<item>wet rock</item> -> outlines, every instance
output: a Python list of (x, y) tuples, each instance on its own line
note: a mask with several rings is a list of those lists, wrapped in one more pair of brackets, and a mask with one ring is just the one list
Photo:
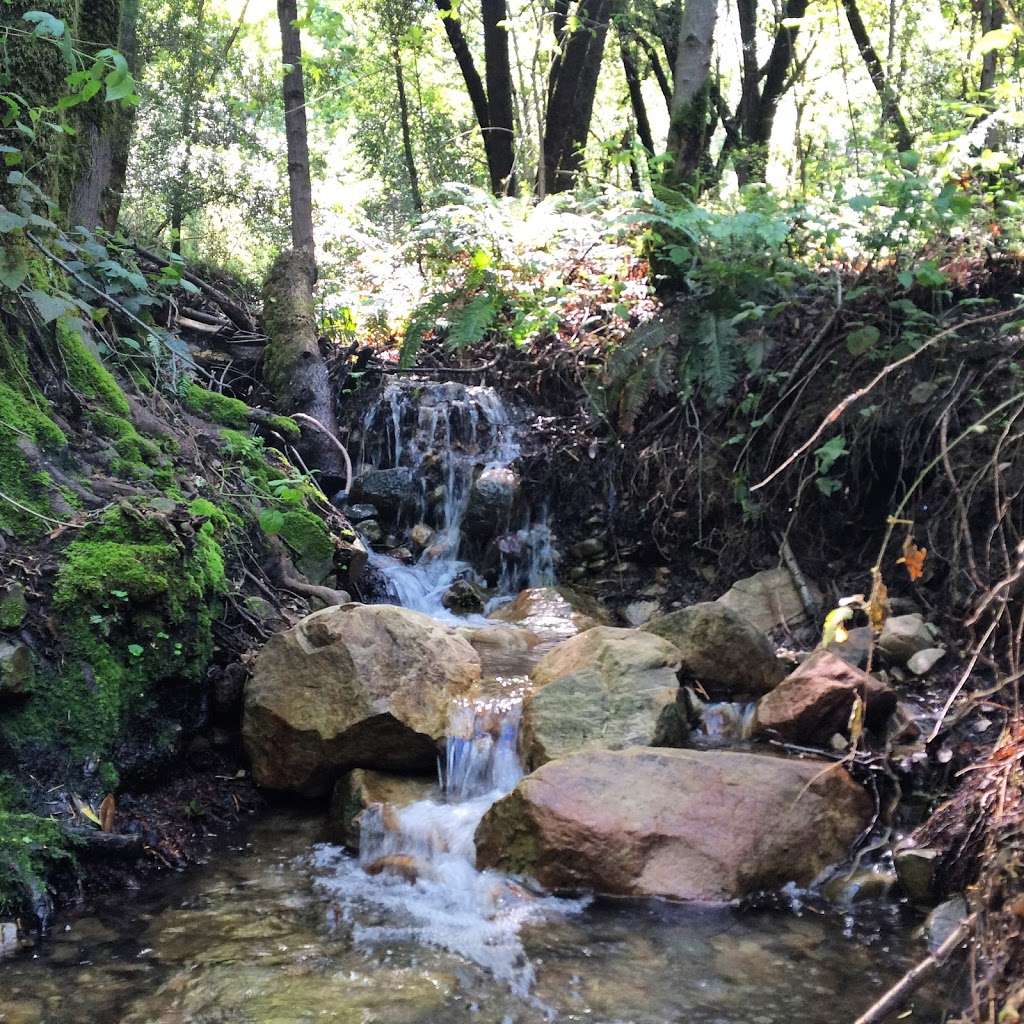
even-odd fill
[(458, 632), (467, 639), (480, 656), (484, 678), (522, 674), (524, 660), (529, 656), (529, 652), (540, 642), (540, 638), (529, 630), (510, 626), (485, 626), (481, 627), (459, 627)]
[(379, 523), (375, 520), (368, 520), (363, 522), (359, 526), (359, 531), (366, 542), (374, 546), (380, 545), (384, 537), (383, 531)]
[(429, 525), (421, 522), (414, 526), (410, 532), (410, 540), (414, 547), (420, 550), (427, 548), (431, 543), (434, 537), (434, 531)]
[(248, 674), (247, 668), (239, 662), (234, 662), (214, 674), (211, 682), (213, 711), (215, 719), (222, 722), (230, 722), (237, 725), (241, 711), (245, 685)]
[(405, 506), (414, 504), (419, 500), (420, 492), (419, 485), (414, 472), (409, 466), (384, 469), (373, 469), (366, 471), (353, 482), (352, 497), (357, 504), (373, 504), (383, 515), (393, 517)]
[(968, 907), (965, 899), (959, 895), (947, 900), (935, 907), (929, 914), (925, 923), (924, 929), (927, 940), (929, 952), (934, 954), (954, 933), (968, 915)]
[(887, 619), (878, 641), (879, 648), (894, 661), (904, 664), (917, 652), (936, 647), (937, 630), (930, 624), (925, 622), (920, 614), (912, 613), (899, 616), (893, 616)]
[(105, 861), (130, 861), (138, 859), (144, 852), (144, 842), (142, 834), (124, 834), (103, 832), (98, 829), (86, 828), (67, 828), (68, 835), (74, 840), (76, 855), (84, 858)]
[(785, 667), (776, 656), (773, 646), (765, 635), (735, 611), (718, 602), (703, 602), (656, 618), (645, 625), (644, 630), (666, 638), (682, 652), (682, 672), (699, 682), (711, 699), (730, 701), (759, 696), (767, 692), (785, 677)]
[(329, 823), (342, 843), (352, 850), (358, 850), (360, 835), (360, 815), (367, 808), (375, 804), (386, 804), (397, 809), (438, 794), (437, 778), (395, 775), (355, 768), (345, 774), (334, 786), (329, 811)]
[(26, 695), (34, 679), (34, 664), (31, 650), (27, 645), (19, 643), (0, 642), (0, 697), (16, 697)]
[(341, 553), (340, 561), (348, 566), (344, 577), (351, 583), (357, 581), (367, 566), (369, 558), (369, 553), (363, 541), (357, 536), (351, 541), (338, 542)]
[(574, 558), (585, 562), (600, 558), (605, 554), (605, 544), (600, 538), (592, 537), (573, 545), (570, 551)]
[(754, 734), (771, 736), (793, 744), (827, 747), (834, 735), (848, 736), (848, 726), (855, 699), (859, 696), (865, 700), (865, 723), (870, 730), (882, 727), (896, 707), (896, 695), (887, 685), (843, 661), (829, 651), (817, 650), (759, 702), (757, 707)]
[(485, 538), (503, 530), (519, 495), (521, 482), (515, 472), (508, 467), (491, 466), (484, 469), (473, 483), (464, 521), (464, 527), (471, 536)]
[(363, 522), (369, 519), (376, 519), (379, 513), (375, 505), (368, 503), (357, 503), (346, 507), (345, 513), (350, 522), (354, 524)]
[(909, 840), (897, 845), (893, 851), (894, 866), (902, 888), (913, 904), (926, 905), (933, 902), (933, 882), (940, 852), (933, 848), (916, 846)]
[(626, 750), (589, 752), (545, 764), (487, 812), (477, 832), (478, 865), (532, 876), (555, 890), (591, 889), (614, 895), (722, 902), (789, 883), (807, 884), (827, 865), (841, 859), (872, 816), (872, 801), (845, 771), (815, 760), (793, 760), (740, 752), (631, 748)]
[(463, 636), (425, 615), (395, 606), (347, 604), (311, 614), (287, 631), (273, 636), (255, 660), (245, 696), (243, 738), (256, 783), (268, 788), (315, 796), (323, 794), (341, 771), (357, 767), (403, 772), (430, 771), (435, 767), (437, 742), (443, 737), (450, 701), (468, 694), (480, 680), (480, 658)]
[(664, 638), (634, 630), (597, 626), (561, 643), (543, 658), (531, 674), (532, 691), (524, 707), (523, 733), (528, 765), (535, 767), (553, 759), (581, 752), (615, 749), (642, 744), (682, 746), (689, 732), (677, 701), (680, 652)]
[(533, 630), (570, 635), (608, 622), (607, 613), (594, 601), (567, 587), (543, 587), (524, 590), (511, 602), (491, 613), (489, 617), (500, 621), (520, 623)]
[(923, 675), (929, 672), (946, 653), (945, 649), (933, 647), (917, 651), (906, 661), (906, 666), (914, 675)]
[(805, 624), (808, 620), (807, 613), (790, 573), (784, 566), (760, 572), (735, 582), (725, 594), (718, 598), (718, 602), (733, 610), (763, 632), (782, 626), (792, 628)]
[(846, 639), (842, 641), (834, 640), (828, 645), (827, 650), (848, 664), (856, 668), (865, 668), (868, 661), (868, 656), (874, 644), (873, 632), (870, 626), (854, 627), (847, 631)]
[(456, 613), (467, 614), (481, 614), (484, 609), (484, 596), (480, 589), (469, 579), (456, 579), (442, 596), (442, 603), (443, 607)]
[(660, 612), (661, 607), (658, 601), (634, 601), (624, 607), (621, 611), (622, 617), (630, 627), (637, 628), (645, 624)]
[(858, 869), (852, 872), (844, 872), (829, 880), (823, 887), (823, 895), (832, 902), (844, 905), (885, 898), (897, 883), (897, 877), (895, 872), (874, 867)]

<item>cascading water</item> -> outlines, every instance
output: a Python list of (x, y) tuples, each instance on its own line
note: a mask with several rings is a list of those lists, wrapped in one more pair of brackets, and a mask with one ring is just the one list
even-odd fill
[[(511, 467), (520, 454), (515, 422), (497, 392), (488, 387), (426, 381), (406, 380), (387, 382), (378, 401), (369, 408), (363, 420), (361, 461), (376, 470), (408, 469), (413, 483), (395, 520), (402, 528), (429, 521), (434, 533), (413, 565), (379, 551), (371, 554), (371, 564), (382, 573), (399, 604), (450, 621), (455, 618), (443, 605), (444, 595), (458, 578), (466, 578), (477, 584), (484, 582), (465, 556), (467, 519), (471, 519), (476, 532), (486, 535), (496, 554), (497, 601), (527, 586), (547, 585), (554, 581), (554, 553), (545, 513), (534, 522), (518, 500), (518, 480)], [(504, 529), (514, 513), (522, 516), (519, 530)]]
[(580, 910), (586, 903), (535, 895), (497, 872), (476, 870), (474, 834), (487, 809), (513, 789), (523, 774), (517, 751), (525, 678), (495, 680), (493, 696), (456, 702), (450, 710), (446, 756), (441, 772), (442, 798), (419, 801), (403, 807), (374, 804), (362, 813), (358, 867), (338, 854), (337, 847), (318, 847), (318, 866), (329, 869), (319, 882), (341, 909), (341, 919), (352, 924), (354, 941), (372, 947), (403, 942), (424, 943), (444, 948), (486, 968), (520, 997), (528, 998), (535, 976), (518, 935), (524, 924), (555, 914), (562, 915)]

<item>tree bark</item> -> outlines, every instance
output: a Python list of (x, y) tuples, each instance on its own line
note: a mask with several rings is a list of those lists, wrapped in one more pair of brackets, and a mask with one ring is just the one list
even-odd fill
[(670, 116), (668, 151), (672, 161), (667, 174), (667, 183), (674, 188), (689, 188), (696, 192), (700, 190), (699, 171), (706, 157), (710, 140), (711, 84), (710, 78), (711, 58), (717, 15), (717, 0), (686, 0), (680, 21), (674, 77), (674, 88)]
[(315, 280), (315, 254), (312, 191), (310, 174), (307, 124), (300, 34), (297, 24), (297, 0), (277, 0), (277, 10), (281, 33), (283, 62), (287, 67), (283, 82), (283, 91), (291, 215), (291, 230), (293, 247), (296, 251), (308, 253), (314, 269), (312, 285)]
[(392, 56), (396, 80), (403, 146), (403, 154), (407, 172), (413, 206), (417, 213), (422, 213), (424, 208), (412, 142), (408, 104), (405, 86), (404, 74), (399, 45), (395, 40), (392, 49)]
[(547, 192), (555, 193), (573, 188), (582, 165), (583, 150), (588, 138), (596, 89), (610, 18), (610, 0), (581, 0), (578, 16), (579, 26), (565, 36), (561, 58), (553, 65), (543, 145), (544, 179)]
[[(112, 231), (116, 226), (125, 179), (129, 147), (135, 121), (135, 108), (105, 103), (100, 96), (82, 107), (79, 116), (79, 137), (84, 153), (72, 186), (68, 215), (70, 223), (93, 229), (102, 224)], [(98, 5), (83, 16), (79, 33), (92, 48), (116, 48), (124, 55), (133, 74), (137, 74), (137, 25), (140, 0), (124, 0), (119, 13), (116, 6)]]
[(505, 23), (508, 17), (506, 0), (480, 0), (483, 19), (485, 67), (488, 114), (488, 126), (486, 130), (493, 155), (492, 183), (497, 194), (512, 194), (515, 190), (514, 161), (515, 140), (512, 83), (508, 31)]
[(641, 143), (652, 157), (655, 152), (652, 131), (642, 91), (642, 84), (635, 58), (620, 28), (619, 37), (621, 62), (629, 93), (631, 106), (636, 124), (636, 133)]
[[(999, 0), (984, 0), (981, 11), (981, 28), (982, 34), (1002, 28), (1004, 22), (1004, 12)], [(983, 56), (981, 73), (979, 81), (979, 90), (985, 99), (994, 86), (999, 54), (999, 50), (991, 50)]]
[(857, 0), (842, 0), (850, 28), (873, 85), (881, 102), (882, 123), (893, 133), (899, 152), (905, 152), (913, 149), (913, 140), (900, 109), (898, 100), (888, 81), (882, 64), (873, 46), (857, 5)]

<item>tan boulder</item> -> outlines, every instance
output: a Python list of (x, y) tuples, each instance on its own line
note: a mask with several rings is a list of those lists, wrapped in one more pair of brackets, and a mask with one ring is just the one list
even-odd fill
[(677, 703), (680, 652), (663, 638), (637, 630), (597, 626), (559, 644), (540, 661), (531, 674), (532, 692), (525, 703), (523, 729), (527, 764), (533, 766), (580, 752), (613, 749), (642, 744), (677, 746), (685, 742), (688, 729)]
[(735, 582), (717, 601), (741, 615), (759, 630), (766, 631), (782, 626), (795, 627), (808, 622), (808, 616), (799, 592), (788, 569), (783, 566), (773, 569), (765, 570)]
[(753, 698), (767, 692), (785, 677), (785, 668), (766, 635), (729, 607), (717, 602), (702, 602), (654, 619), (641, 628), (669, 640), (681, 651), (683, 673), (699, 682), (711, 699), (731, 701)]
[(418, 612), (389, 605), (349, 604), (322, 610), (304, 618), (295, 627), (273, 636), (256, 658), (245, 694), (242, 736), (256, 782), (264, 787), (315, 796), (326, 792), (339, 773), (354, 766), (402, 772), (431, 771), (435, 763), (437, 742), (443, 737), (449, 705), (453, 698), (470, 694), (480, 679), (480, 658), (467, 641), (453, 630)]
[(896, 695), (889, 686), (858, 668), (848, 664), (830, 651), (818, 649), (781, 683), (758, 702), (753, 735), (769, 735), (787, 742), (826, 747), (834, 734), (849, 735), (849, 721), (855, 698), (860, 695), (865, 701), (865, 725), (872, 729), (881, 727), (896, 708)]
[(531, 876), (555, 890), (592, 890), (613, 895), (721, 902), (792, 883), (807, 885), (828, 865), (844, 857), (850, 845), (871, 819), (872, 799), (841, 767), (820, 761), (788, 759), (741, 752), (632, 748), (624, 750), (592, 752), (548, 763), (520, 782), (514, 792), (494, 805), (481, 822), (476, 835), (478, 865)]
[(408, 776), (390, 774), (363, 769), (353, 769), (340, 778), (334, 787), (328, 815), (331, 831), (335, 833), (343, 844), (353, 850), (359, 850), (360, 814), (369, 807), (379, 803), (398, 809), (438, 795), (439, 787), (436, 777)]

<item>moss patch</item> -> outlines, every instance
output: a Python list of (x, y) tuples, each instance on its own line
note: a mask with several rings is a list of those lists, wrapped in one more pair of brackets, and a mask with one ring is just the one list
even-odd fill
[(4, 787), (0, 785), (0, 917), (13, 916), (23, 911), (27, 894), (44, 889), (44, 880), (55, 862), (69, 858), (67, 838), (56, 821), (13, 809)]
[(126, 418), (130, 411), (126, 397), (115, 379), (88, 347), (79, 331), (62, 320), (57, 320), (57, 337), (61, 354), (71, 383), (85, 397), (98, 401), (109, 411)]

